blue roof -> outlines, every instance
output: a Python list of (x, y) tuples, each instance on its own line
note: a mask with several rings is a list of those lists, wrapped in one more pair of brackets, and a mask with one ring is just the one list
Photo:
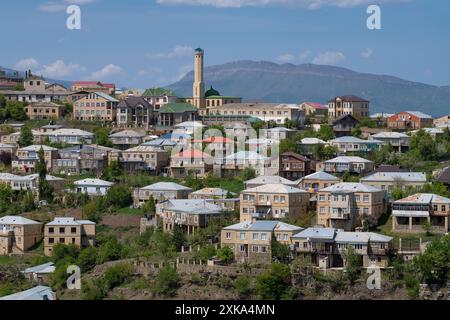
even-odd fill
[(112, 102), (118, 102), (120, 101), (111, 96), (102, 92), (95, 92), (95, 94), (103, 98)]

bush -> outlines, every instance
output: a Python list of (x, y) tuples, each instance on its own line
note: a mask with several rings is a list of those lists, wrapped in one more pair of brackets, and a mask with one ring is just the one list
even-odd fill
[(97, 264), (101, 264), (106, 262), (120, 259), (122, 256), (123, 251), (123, 247), (121, 243), (118, 241), (116, 237), (112, 236), (106, 239), (105, 242), (100, 245), (98, 249), (97, 260)]
[(106, 204), (111, 207), (118, 208), (128, 207), (129, 206), (133, 203), (132, 196), (130, 189), (126, 186), (118, 184), (111, 186), (108, 191), (106, 195)]
[(130, 264), (126, 263), (121, 263), (108, 268), (105, 273), (103, 279), (104, 285), (106, 289), (110, 290), (123, 284), (132, 276), (132, 268)]
[(164, 267), (157, 273), (156, 278), (155, 285), (153, 289), (154, 293), (166, 297), (171, 297), (175, 296), (177, 290), (180, 286), (180, 278), (173, 267)]
[(246, 276), (239, 276), (234, 282), (234, 287), (239, 296), (240, 299), (246, 299), (250, 297), (253, 293), (254, 289), (252, 285), (252, 279)]
[(78, 257), (78, 265), (81, 269), (82, 273), (90, 270), (94, 267), (95, 267), (97, 258), (97, 248), (93, 247), (89, 247), (82, 250)]
[(105, 298), (106, 296), (106, 292), (104, 289), (101, 279), (93, 279), (95, 280), (90, 279), (92, 280), (83, 281), (81, 291), (81, 299), (84, 300), (101, 300)]
[(271, 269), (268, 271), (257, 277), (256, 287), (256, 291), (259, 299), (274, 300), (278, 300), (282, 298), (284, 294), (286, 294), (291, 286), (291, 275), (290, 270), (288, 266), (284, 264), (272, 264)]
[(221, 261), (225, 263), (231, 263), (234, 259), (234, 254), (231, 248), (227, 246), (226, 246), (219, 248), (217, 251), (217, 256), (220, 260)]

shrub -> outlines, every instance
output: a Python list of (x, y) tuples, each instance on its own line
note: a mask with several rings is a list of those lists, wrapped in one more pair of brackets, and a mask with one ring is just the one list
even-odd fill
[(121, 263), (108, 268), (105, 273), (103, 279), (104, 284), (105, 288), (109, 290), (122, 285), (127, 281), (128, 281), (132, 274), (132, 268), (130, 264), (126, 263)]
[(229, 263), (233, 261), (234, 259), (234, 254), (231, 248), (227, 246), (226, 246), (219, 248), (217, 251), (217, 256), (220, 260), (221, 261), (225, 263)]
[(156, 278), (155, 285), (153, 289), (154, 293), (166, 297), (171, 297), (175, 296), (177, 290), (180, 286), (180, 278), (173, 267), (164, 267), (157, 273)]
[(268, 271), (257, 277), (256, 289), (259, 299), (278, 300), (288, 291), (291, 286), (291, 275), (290, 270), (288, 266), (284, 264), (272, 264), (271, 269)]

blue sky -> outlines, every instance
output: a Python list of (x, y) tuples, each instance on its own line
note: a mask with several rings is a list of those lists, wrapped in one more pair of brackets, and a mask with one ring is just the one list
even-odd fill
[[(287, 62), (296, 64), (310, 62), (346, 67), (356, 71), (392, 75), (410, 80), (439, 85), (450, 85), (450, 0), (383, 0), (379, 1), (361, 0), (114, 0), (9, 0), (0, 2), (0, 29), (9, 31), (2, 33), (2, 45), (0, 51), (0, 65), (24, 70), (29, 68), (48, 77), (67, 80), (91, 79), (116, 82), (120, 86), (142, 88), (171, 84), (192, 69), (192, 48), (202, 47), (206, 53), (205, 65), (214, 65), (241, 59), (266, 60), (280, 63)], [(82, 12), (82, 30), (67, 30), (65, 7), (74, 3), (79, 4)], [(382, 30), (368, 30), (366, 26), (367, 6), (374, 3), (380, 4), (382, 15)]]

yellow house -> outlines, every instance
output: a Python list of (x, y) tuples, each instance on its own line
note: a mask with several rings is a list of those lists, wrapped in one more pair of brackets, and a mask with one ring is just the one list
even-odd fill
[(100, 92), (92, 92), (74, 101), (73, 106), (73, 117), (75, 120), (88, 121), (107, 121), (111, 122), (116, 120), (116, 108), (119, 101), (116, 99), (104, 93)]
[(32, 248), (42, 240), (42, 224), (38, 222), (19, 216), (5, 216), (0, 218), (0, 255), (10, 254), (11, 253), (22, 254)]

